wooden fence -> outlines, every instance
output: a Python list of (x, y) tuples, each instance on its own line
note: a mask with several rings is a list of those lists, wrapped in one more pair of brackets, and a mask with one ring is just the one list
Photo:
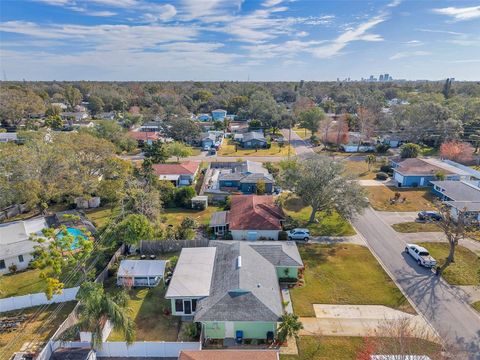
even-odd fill
[(183, 248), (208, 247), (209, 241), (208, 239), (195, 239), (191, 240), (145, 240), (141, 242), (140, 247), (140, 252), (143, 254), (152, 254), (159, 255), (157, 254), (179, 251)]

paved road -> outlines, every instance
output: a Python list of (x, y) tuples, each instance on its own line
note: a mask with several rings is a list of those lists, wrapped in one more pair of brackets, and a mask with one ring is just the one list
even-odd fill
[(442, 337), (457, 345), (468, 352), (470, 359), (480, 359), (480, 316), (472, 309), (459, 291), (436, 276), (429, 270), (418, 266), (410, 257), (403, 252), (405, 242), (373, 209), (369, 208), (353, 222), (358, 233), (362, 235), (371, 249), (383, 264), (396, 282), (416, 307), (426, 318)]
[[(295, 150), (297, 156), (298, 155), (310, 154), (314, 153), (313, 149), (311, 147), (308, 142), (302, 139), (296, 132), (292, 130), (290, 136), (290, 143), (291, 145)], [(287, 129), (282, 129), (281, 131), (285, 139), (289, 140), (289, 130)]]

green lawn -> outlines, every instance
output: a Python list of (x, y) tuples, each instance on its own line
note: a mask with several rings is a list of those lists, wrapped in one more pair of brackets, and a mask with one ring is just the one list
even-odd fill
[(341, 163), (345, 166), (345, 173), (351, 175), (359, 179), (375, 179), (376, 174), (379, 170), (379, 165), (377, 164), (372, 165), (369, 171), (368, 164), (364, 161), (352, 161), (346, 160)]
[(290, 148), (290, 152), (293, 156), (295, 154), (295, 150), (291, 146), (287, 146), (279, 147), (278, 143), (274, 142), (271, 143), (271, 147), (268, 149), (243, 149), (239, 146), (237, 147), (237, 151), (235, 151), (235, 144), (232, 139), (224, 140), (224, 141), (219, 150), (218, 153), (219, 156), (239, 156), (237, 157), (246, 156), (287, 156)]
[[(136, 341), (177, 341), (178, 330), (180, 323), (179, 317), (164, 314), (164, 310), (170, 310), (170, 301), (164, 298), (166, 290), (165, 290), (162, 282), (156, 288), (142, 288), (130, 290), (129, 295), (130, 295), (129, 306), (132, 311), (131, 315), (136, 324)], [(113, 331), (107, 341), (124, 341), (123, 334)]]
[(107, 224), (109, 220), (113, 217), (118, 216), (120, 209), (119, 207), (105, 206), (99, 208), (86, 210), (85, 212), (89, 220), (98, 228), (100, 228)]
[(352, 304), (383, 305), (413, 313), (413, 309), (397, 287), (367, 248), (362, 246), (349, 244), (333, 245), (307, 244), (298, 247), (305, 266), (305, 271), (304, 275), (305, 285), (291, 290), (292, 303), (296, 314), (300, 316), (315, 316), (312, 304)]
[(477, 311), (480, 312), (480, 301), (479, 301), (472, 303), (472, 307)]
[(41, 271), (37, 269), (32, 269), (12, 274), (8, 274), (0, 276), (0, 298), (5, 298), (14, 296), (18, 296), (42, 292), (45, 290), (45, 283), (39, 276)]
[(303, 139), (306, 139), (310, 138), (311, 134), (309, 130), (303, 128), (295, 127), (292, 130), (299, 136)]
[(429, 232), (439, 232), (442, 230), (434, 223), (426, 222), (428, 223), (412, 222), (403, 222), (405, 223), (401, 223), (393, 224), (392, 227), (395, 231), (402, 233), (408, 233)]
[[(28, 320), (25, 328), (21, 328), (16, 331), (0, 333), (0, 348), (7, 356), (5, 359), (9, 358), (14, 352), (20, 351), (24, 343), (30, 341), (35, 337), (38, 342), (43, 343), (47, 341), (54, 333), (60, 325), (72, 311), (76, 303), (75, 300), (71, 302), (51, 305), (43, 311), (33, 320), (33, 315), (38, 311), (39, 307), (35, 307), (23, 309), (1, 314), (4, 317), (15, 316), (20, 314), (25, 315)], [(28, 350), (35, 350), (30, 348)]]
[(208, 206), (208, 208), (202, 211), (192, 209), (178, 208), (173, 208), (165, 209), (162, 215), (164, 222), (169, 225), (177, 225), (181, 223), (186, 216), (190, 217), (196, 220), (200, 224), (208, 225), (211, 217), (214, 212), (221, 211), (224, 209), (216, 206)]
[[(401, 189), (384, 186), (373, 186), (369, 187), (365, 187), (371, 205), (375, 210), (382, 211), (391, 211), (408, 212), (426, 210), (430, 210), (434, 208), (434, 206), (432, 202), (435, 198), (429, 189)], [(390, 199), (394, 199), (395, 192), (399, 192), (401, 199), (405, 198), (405, 202), (390, 203)]]
[(365, 339), (362, 337), (325, 337), (301, 336), (297, 342), (299, 352), (299, 356), (289, 355), (280, 355), (280, 360), (356, 360), (358, 351), (362, 350), (365, 344)]
[(311, 211), (311, 206), (305, 206), (299, 198), (291, 194), (287, 195), (283, 196), (283, 209), (287, 215), (300, 222), (300, 227), (306, 227), (309, 229), (312, 236), (348, 236), (355, 235), (355, 231), (349, 222), (342, 218), (336, 213), (329, 215), (319, 211), (316, 215), (317, 222), (312, 224), (308, 224)]
[[(453, 285), (480, 285), (480, 257), (465, 247), (457, 246), (455, 253), (455, 262), (449, 265), (443, 273), (444, 280)], [(429, 242), (427, 243), (419, 243), (419, 245), (424, 246), (437, 261), (440, 267), (444, 263), (449, 251), (449, 245), (446, 243), (433, 243)]]

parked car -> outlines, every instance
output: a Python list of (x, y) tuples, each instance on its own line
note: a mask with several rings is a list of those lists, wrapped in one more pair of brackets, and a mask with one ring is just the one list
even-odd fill
[(422, 221), (438, 221), (442, 220), (442, 217), (440, 213), (436, 211), (422, 211), (418, 213), (418, 219)]
[(300, 228), (296, 228), (291, 230), (288, 232), (288, 239), (291, 240), (299, 240), (308, 241), (310, 236), (309, 230), (308, 229)]
[(211, 147), (209, 145), (205, 145), (203, 148), (203, 151), (209, 151)]
[(215, 148), (211, 148), (209, 151), (209, 154), (212, 155), (216, 155), (216, 149)]
[(428, 250), (423, 247), (420, 246), (415, 244), (408, 244), (405, 248), (405, 252), (406, 252), (416, 260), (418, 264), (419, 265), (430, 268), (435, 267), (437, 263), (435, 259), (429, 254)]

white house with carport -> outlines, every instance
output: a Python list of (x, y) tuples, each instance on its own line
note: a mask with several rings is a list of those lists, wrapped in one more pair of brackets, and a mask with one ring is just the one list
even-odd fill
[(8, 223), (0, 224), (0, 274), (5, 274), (10, 272), (10, 268), (15, 265), (17, 270), (25, 270), (33, 258), (34, 247), (39, 243), (29, 240), (31, 235), (42, 236), (42, 230), (49, 227), (44, 217), (40, 217), (23, 221), (17, 221)]
[(162, 260), (121, 260), (117, 274), (117, 285), (121, 286), (144, 287), (153, 287), (157, 286), (164, 276), (166, 261)]

